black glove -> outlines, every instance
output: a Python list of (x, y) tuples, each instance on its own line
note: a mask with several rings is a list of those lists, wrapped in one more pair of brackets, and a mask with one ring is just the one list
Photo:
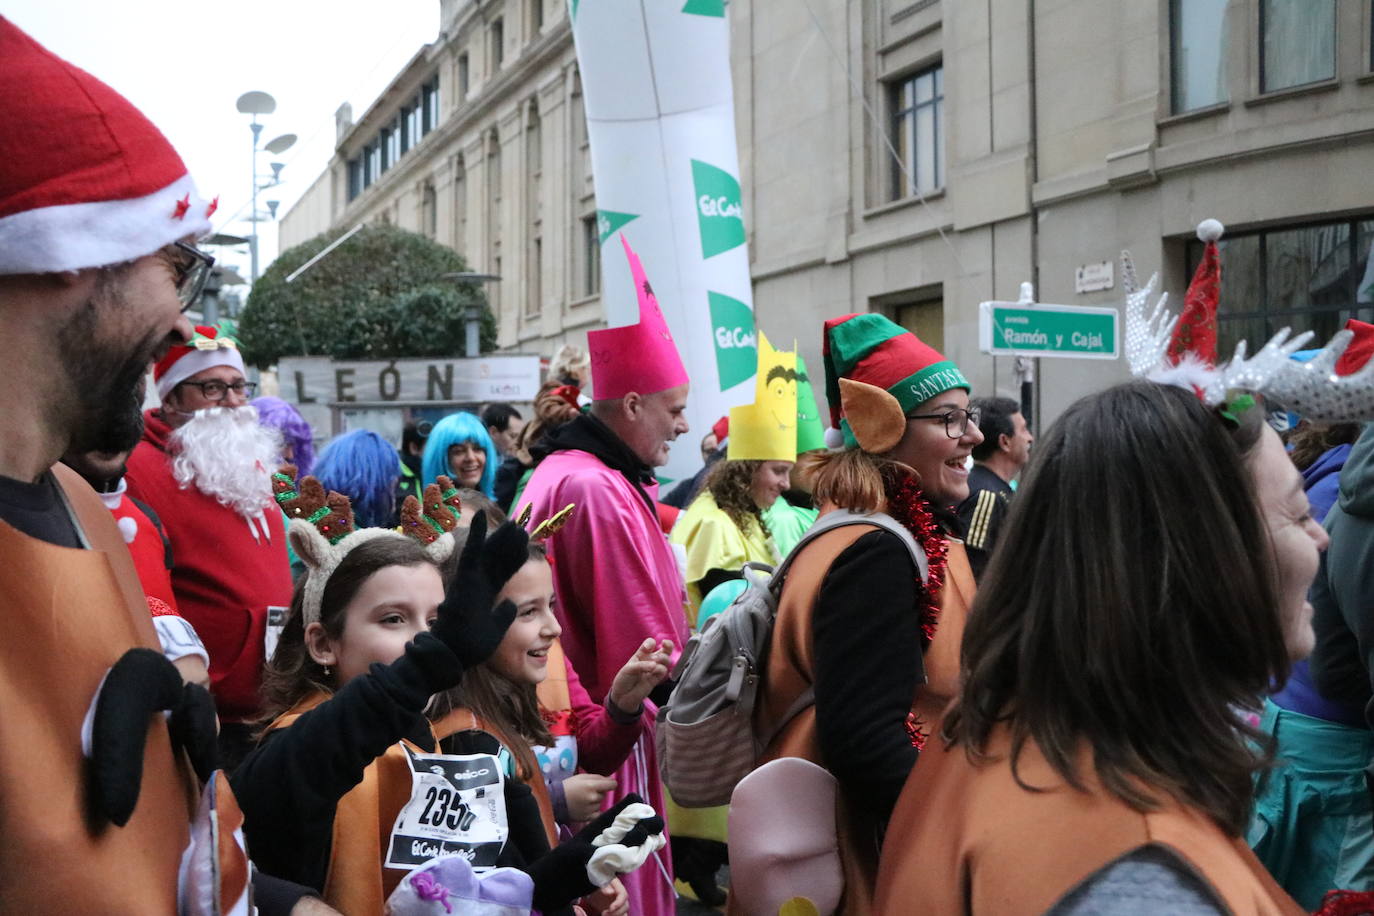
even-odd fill
[(173, 708), (168, 724), (173, 746), (184, 749), (187, 753), (197, 776), (202, 783), (207, 783), (218, 766), (218, 723), (216, 709), (210, 693), (199, 684), (184, 683), (180, 702)]
[(513, 602), (505, 601), (494, 607), (496, 597), (509, 579), (528, 561), (528, 536), (524, 529), (512, 523), (503, 524), (487, 539), (485, 514), (477, 513), (473, 518), (465, 548), (459, 560), (456, 574), (447, 587), (444, 601), (440, 604), (431, 633), (450, 648), (466, 670), (480, 664), (496, 650), (514, 618), (516, 610)]
[(183, 700), (183, 682), (180, 671), (159, 652), (145, 647), (127, 650), (108, 672), (96, 700), (91, 744), (92, 800), (97, 815), (121, 827), (127, 823), (135, 808), (140, 793), (145, 749), (150, 716), (177, 707)]
[(624, 874), (640, 865), (663, 844), (664, 819), (655, 814), (641, 818), (627, 830), (615, 826), (616, 819), (629, 805), (643, 805), (643, 799), (631, 793), (576, 834), (525, 869), (534, 882), (533, 909), (553, 912), (609, 883), (618, 874)]

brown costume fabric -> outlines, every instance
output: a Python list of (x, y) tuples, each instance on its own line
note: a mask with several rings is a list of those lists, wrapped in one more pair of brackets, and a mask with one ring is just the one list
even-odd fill
[(0, 600), (7, 628), (0, 642), (0, 691), (4, 738), (0, 743), (0, 847), (7, 863), (0, 870), (0, 910), (17, 913), (61, 911), (113, 914), (175, 914), (178, 869), (198, 795), (196, 780), (183, 759), (175, 759), (162, 715), (149, 716), (141, 789), (135, 811), (125, 827), (91, 826), (86, 763), (81, 750), (81, 726), (105, 672), (130, 648), (159, 646), (129, 552), (108, 510), (87, 484), (60, 464), (52, 469), (91, 549), (73, 550), (30, 538), (0, 521)]
[(1052, 770), (1034, 743), (1026, 744), (1017, 768), (1023, 782), (1049, 791), (1031, 792), (1016, 784), (1009, 762), (1010, 735), (1004, 726), (993, 733), (987, 749), (996, 759), (981, 767), (970, 763), (962, 747), (948, 748), (932, 737), (912, 773), (889, 823), (876, 889), (876, 911), (883, 914), (958, 913), (1010, 916), (1042, 914), (1084, 880), (1123, 855), (1148, 844), (1159, 844), (1178, 854), (1207, 883), (1235, 916), (1296, 916), (1304, 911), (1277, 885), (1241, 839), (1226, 835), (1206, 814), (1161, 796), (1161, 807), (1153, 813), (1140, 814), (1103, 790), (1097, 781), (1088, 747), (1079, 755), (1078, 770), (1087, 791), (1074, 791)]
[[(814, 645), (812, 639), (812, 614), (823, 580), (836, 559), (858, 539), (876, 529), (866, 525), (853, 525), (826, 533), (804, 547), (789, 572), (782, 594), (764, 678), (760, 688), (758, 730), (765, 734), (814, 680)], [(913, 699), (913, 708), (928, 732), (935, 733), (944, 709), (957, 691), (959, 679), (959, 649), (966, 616), (976, 588), (961, 541), (951, 540), (938, 629), (923, 658), (928, 680)], [(858, 819), (848, 810), (842, 786), (837, 798), (837, 829), (846, 889), (838, 912), (844, 916), (859, 916), (873, 912), (872, 894), (878, 863), (877, 828)], [(799, 757), (822, 766), (813, 705), (796, 716), (768, 746), (759, 763), (783, 757)]]
[[(385, 901), (408, 872), (404, 869), (383, 867), (392, 828), (401, 809), (410, 800), (412, 787), (411, 769), (403, 745), (407, 744), (417, 753), (427, 753), (424, 749), (408, 742), (397, 742), (365, 769), (362, 781), (341, 798), (336, 808), (332, 834), (330, 862), (323, 891), (325, 901), (346, 916), (374, 916), (383, 912)], [(301, 715), (328, 699), (328, 694), (316, 693), (273, 722), (270, 729), (289, 727)]]
[[(450, 712), (433, 725), (436, 736), (441, 740), (461, 731), (475, 729), (486, 732), (496, 738), (511, 754), (519, 777), (531, 790), (539, 809), (542, 823), (551, 849), (558, 844), (558, 829), (550, 798), (541, 772), (537, 768), (532, 772), (526, 773), (517, 749), (523, 747), (532, 757), (532, 752), (527, 741), (517, 735), (513, 735), (478, 717), (470, 710), (459, 708)], [(563, 692), (566, 697), (566, 679)], [(554, 660), (551, 652), (550, 663)]]

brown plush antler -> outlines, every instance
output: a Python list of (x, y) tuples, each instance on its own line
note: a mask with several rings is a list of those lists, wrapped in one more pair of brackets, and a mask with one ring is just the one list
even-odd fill
[(294, 479), (297, 468), (292, 465), (284, 465), (273, 477), (274, 495), (288, 519), (299, 519), (310, 522), (332, 545), (354, 531), (354, 519), (349, 498), (334, 491), (326, 492), (322, 484), (314, 476), (307, 476), (297, 484)]
[(450, 477), (443, 475), (438, 475), (435, 480), (439, 488), (441, 501), (451, 512), (456, 523), (461, 517), (462, 503), (458, 489)]

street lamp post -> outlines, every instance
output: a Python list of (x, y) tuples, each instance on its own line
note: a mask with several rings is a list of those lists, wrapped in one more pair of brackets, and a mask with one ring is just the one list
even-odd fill
[[(276, 101), (270, 94), (259, 91), (251, 91), (239, 96), (236, 105), (238, 112), (250, 114), (251, 118), (250, 128), (252, 133), (252, 167), (251, 210), (249, 219), (253, 227), (249, 238), (250, 248), (250, 281), (255, 282), (259, 276), (259, 251), (257, 223), (261, 221), (257, 207), (257, 191), (280, 183), (280, 174), (283, 164), (278, 162), (271, 163), (272, 176), (258, 176), (257, 157), (260, 148), (258, 142), (264, 126), (258, 122), (258, 115), (270, 115), (275, 111)], [(293, 134), (283, 134), (260, 147), (273, 155), (279, 155), (295, 143), (297, 137)], [(270, 201), (271, 216), (274, 220), (278, 202)], [(259, 184), (260, 177), (267, 177), (268, 181), (263, 186)]]
[[(475, 301), (468, 301), (463, 304), (461, 316), (465, 327), (465, 349), (467, 358), (477, 358), (480, 354), (480, 326), (482, 315), (482, 303)], [(466, 271), (441, 274), (442, 279), (457, 283), (486, 282), (499, 282), (503, 279), (499, 275)]]

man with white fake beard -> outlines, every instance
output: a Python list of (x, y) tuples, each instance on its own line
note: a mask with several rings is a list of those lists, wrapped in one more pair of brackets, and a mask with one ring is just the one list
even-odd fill
[(211, 689), (221, 718), (220, 765), (230, 771), (251, 746), (250, 727), (259, 710), (259, 691), (268, 638), (275, 633), (268, 616), (281, 617), (290, 603), (292, 588), (282, 516), (272, 497), (270, 475), (280, 461), (278, 433), (257, 423), (257, 411), (246, 403), (253, 393), (236, 342), (220, 328), (200, 326), (187, 346), (175, 346), (154, 366), (154, 381), (162, 406), (146, 412), (143, 439), (128, 460), (128, 493), (149, 504), (161, 518), (177, 561), (171, 579), (179, 609), (203, 640), (210, 656)]

